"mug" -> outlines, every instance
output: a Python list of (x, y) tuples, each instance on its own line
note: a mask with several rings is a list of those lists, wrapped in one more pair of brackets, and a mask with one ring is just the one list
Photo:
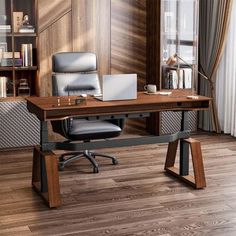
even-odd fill
[(144, 86), (144, 90), (145, 90), (149, 93), (156, 93), (157, 89), (156, 85), (150, 84)]

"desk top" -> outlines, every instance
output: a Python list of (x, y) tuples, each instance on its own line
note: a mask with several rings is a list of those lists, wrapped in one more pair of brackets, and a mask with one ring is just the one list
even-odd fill
[(65, 118), (76, 116), (81, 117), (122, 114), (127, 114), (145, 112), (173, 111), (184, 110), (204, 110), (209, 108), (209, 103), (211, 98), (200, 96), (196, 99), (190, 99), (186, 97), (186, 95), (179, 91), (175, 91), (173, 90), (171, 95), (167, 96), (160, 95), (156, 94), (150, 95), (143, 92), (138, 92), (137, 99), (132, 100), (110, 101), (103, 102), (98, 100), (91, 96), (88, 96), (85, 101), (78, 105), (75, 104), (75, 100), (80, 97), (76, 96), (64, 97), (59, 97), (60, 101), (58, 104), (58, 97), (31, 97), (27, 98), (27, 107), (30, 112), (35, 114), (41, 121), (66, 119)]

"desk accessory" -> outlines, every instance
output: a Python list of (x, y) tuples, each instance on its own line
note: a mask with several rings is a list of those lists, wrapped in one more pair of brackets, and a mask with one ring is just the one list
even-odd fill
[(144, 86), (144, 90), (146, 90), (148, 94), (149, 92), (151, 94), (152, 93), (156, 93), (157, 92), (157, 88), (156, 85), (152, 84), (149, 84)]
[(151, 95), (158, 95), (167, 96), (172, 94), (172, 92), (163, 91), (161, 92), (159, 91), (154, 93), (150, 93), (146, 91), (145, 90), (144, 94)]

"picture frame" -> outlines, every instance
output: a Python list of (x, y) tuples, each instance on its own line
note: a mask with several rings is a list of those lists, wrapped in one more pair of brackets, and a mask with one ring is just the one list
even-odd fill
[(23, 23), (23, 12), (13, 12), (13, 28), (14, 32), (19, 32), (19, 30)]

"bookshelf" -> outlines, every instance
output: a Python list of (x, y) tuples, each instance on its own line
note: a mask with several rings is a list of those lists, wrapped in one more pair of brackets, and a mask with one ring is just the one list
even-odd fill
[[(198, 22), (199, 0), (148, 0), (147, 3), (147, 72), (147, 84), (156, 84), (158, 89), (178, 89), (184, 96), (191, 95), (193, 85), (196, 92), (197, 90), (197, 74), (192, 70), (186, 64), (179, 60), (177, 61), (176, 65), (168, 66), (166, 62), (170, 56), (172, 56), (176, 53), (190, 65), (195, 68), (198, 68)], [(181, 113), (177, 112), (172, 112), (166, 111), (153, 114), (147, 120), (147, 128), (150, 133), (162, 135), (173, 133), (180, 130), (181, 124)], [(196, 131), (197, 127), (197, 113), (193, 111), (189, 113), (189, 129), (192, 131)], [(195, 83), (193, 84), (188, 83), (188, 81), (195, 77)]]
[(0, 101), (11, 101), (21, 99), (27, 96), (31, 96), (38, 95), (38, 90), (37, 86), (38, 82), (38, 69), (37, 48), (38, 44), (37, 25), (37, 0), (0, 0)]
[[(161, 0), (161, 47), (160, 60), (161, 70), (160, 68), (162, 81), (160, 80), (162, 89), (189, 89), (193, 88), (197, 92), (197, 83), (193, 84), (192, 85), (192, 81), (196, 81), (198, 74), (187, 65), (190, 64), (194, 68), (198, 68), (198, 6), (199, 4), (198, 0), (178, 0), (174, 1), (168, 0)], [(170, 56), (176, 54), (189, 64), (184, 64), (182, 60), (177, 59), (176, 63), (172, 66), (167, 66), (166, 62)]]

